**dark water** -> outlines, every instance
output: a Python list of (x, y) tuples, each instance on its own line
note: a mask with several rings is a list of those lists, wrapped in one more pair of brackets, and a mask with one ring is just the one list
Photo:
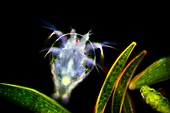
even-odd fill
[[(116, 58), (132, 41), (136, 41), (137, 45), (130, 57), (130, 59), (144, 49), (148, 50), (148, 53), (140, 65), (136, 73), (140, 72), (152, 63), (160, 58), (170, 55), (170, 49), (169, 39), (170, 35), (167, 29), (168, 25), (168, 20), (166, 14), (161, 13), (152, 11), (144, 11), (140, 10), (136, 12), (123, 10), (121, 11), (117, 11), (111, 8), (103, 12), (98, 11), (75, 13), (66, 12), (68, 13), (58, 14), (58, 10), (57, 7), (50, 10), (46, 10), (42, 7), (38, 8), (38, 7), (34, 9), (28, 8), (27, 12), (23, 7), (24, 13), (21, 12), (22, 8), (18, 11), (19, 10), (10, 10), (8, 14), (8, 12), (3, 12), (0, 23), (1, 27), (1, 64), (1, 69), (0, 82), (3, 82), (31, 87), (36, 89), (44, 93), (50, 97), (53, 92), (53, 87), (52, 76), (50, 72), (48, 61), (47, 59), (43, 60), (44, 53), (38, 52), (48, 46), (50, 45), (45, 43), (45, 41), (51, 31), (40, 26), (44, 26), (38, 19), (42, 19), (50, 23), (56, 27), (56, 29), (63, 31), (65, 33), (70, 32), (71, 28), (75, 28), (78, 33), (83, 34), (87, 33), (91, 28), (93, 33), (90, 40), (93, 41), (100, 42), (107, 41), (116, 43), (116, 48), (118, 48), (118, 51), (107, 48), (104, 49), (105, 57), (105, 62), (107, 67), (105, 72), (98, 74), (96, 70), (93, 70), (91, 74), (72, 92), (72, 96), (69, 103), (64, 106), (74, 113), (92, 113), (94, 108), (95, 103), (99, 92), (107, 72)], [(146, 105), (142, 99), (138, 90), (134, 91), (130, 91), (134, 103), (135, 109), (137, 113), (148, 113), (153, 111), (150, 106)], [(0, 98), (0, 112), (9, 112), (12, 108), (12, 112), (23, 113), (27, 112), (27, 110), (21, 108), (12, 103), (7, 101), (3, 98)], [(163, 88), (166, 93), (167, 98), (170, 94), (169, 81), (166, 81), (152, 86), (156, 88), (156, 89)], [(106, 111), (109, 112), (110, 107), (109, 104)], [(156, 17), (161, 17), (159, 19)]]

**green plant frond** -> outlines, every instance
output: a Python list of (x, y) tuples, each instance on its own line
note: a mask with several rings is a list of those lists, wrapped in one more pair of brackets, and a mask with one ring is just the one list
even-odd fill
[(113, 64), (107, 75), (105, 80), (103, 84), (97, 99), (97, 102), (96, 103), (94, 112), (97, 113), (103, 113), (107, 103), (110, 97), (114, 87), (114, 85), (117, 79), (124, 67), (131, 53), (136, 45), (136, 42), (132, 42), (119, 56)]
[(113, 93), (112, 102), (112, 113), (120, 113), (122, 112), (122, 108), (124, 103), (124, 100), (126, 95), (126, 91), (130, 82), (131, 79), (135, 71), (142, 60), (146, 54), (147, 53), (146, 50), (145, 50), (141, 52), (128, 63), (120, 75), (119, 75), (117, 80), (116, 81)]
[(156, 61), (149, 66), (143, 71), (141, 72), (133, 78), (131, 82), (130, 81), (129, 89), (134, 90), (134, 89), (138, 89), (143, 86), (146, 85), (150, 85), (160, 82), (164, 81), (168, 79), (170, 79), (170, 56), (166, 57), (164, 57)]
[(126, 95), (124, 100), (123, 109), (123, 113), (135, 113), (135, 110), (134, 105), (130, 96), (127, 90)]
[(62, 106), (54, 100), (53, 99), (38, 91), (34, 89), (22, 86), (10, 84), (4, 83), (0, 83), (0, 95), (1, 95), (11, 101), (25, 108), (30, 110), (31, 111), (38, 113), (71, 113), (67, 110)]

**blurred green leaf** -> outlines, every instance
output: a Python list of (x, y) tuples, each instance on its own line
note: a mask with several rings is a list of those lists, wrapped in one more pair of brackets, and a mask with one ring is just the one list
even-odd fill
[(117, 78), (120, 74), (124, 67), (132, 51), (136, 45), (136, 42), (132, 42), (119, 56), (113, 64), (107, 75), (105, 80), (103, 84), (99, 94), (97, 100), (95, 107), (95, 111), (93, 112), (98, 113), (103, 113), (107, 103), (110, 97), (114, 87), (115, 81), (116, 83)]
[(145, 85), (150, 85), (166, 80), (170, 78), (170, 57), (168, 56), (169, 57), (164, 57), (156, 61), (149, 66), (143, 71), (139, 73), (139, 74), (134, 77), (130, 83), (129, 88), (130, 89), (132, 90), (137, 89)]
[(117, 80), (116, 81), (113, 94), (112, 101), (112, 113), (120, 113), (122, 112), (122, 108), (124, 103), (124, 100), (126, 95), (126, 91), (130, 82), (131, 79), (136, 69), (146, 54), (147, 53), (144, 49), (144, 51), (140, 52), (137, 56), (132, 59), (128, 65), (126, 65), (126, 66), (121, 74), (119, 75)]
[(61, 105), (51, 98), (43, 94), (38, 91), (37, 90), (22, 86), (10, 84), (4, 83), (0, 83), (0, 95), (1, 95), (11, 101), (12, 101), (20, 106), (30, 110), (31, 111), (38, 113), (71, 113), (63, 107)]
[(135, 113), (135, 109), (133, 103), (129, 94), (127, 90), (126, 94), (123, 106), (123, 113)]

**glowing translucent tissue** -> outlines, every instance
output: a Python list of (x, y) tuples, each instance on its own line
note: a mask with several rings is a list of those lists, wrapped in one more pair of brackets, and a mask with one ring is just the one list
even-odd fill
[(74, 29), (72, 29), (70, 33), (64, 34), (58, 30), (54, 30), (49, 37), (50, 39), (53, 35), (57, 35), (58, 37), (56, 40), (48, 50), (47, 54), (50, 54), (51, 71), (53, 75), (53, 79), (55, 86), (55, 92), (53, 96), (56, 99), (60, 98), (64, 101), (62, 102), (67, 102), (70, 96), (70, 94), (73, 89), (76, 86), (90, 73), (94, 66), (96, 66), (96, 58), (94, 49), (100, 48), (101, 58), (103, 58), (103, 53), (102, 46), (111, 47), (102, 43), (93, 43), (89, 41), (89, 37), (90, 33), (88, 32), (87, 34), (83, 35), (76, 33)]

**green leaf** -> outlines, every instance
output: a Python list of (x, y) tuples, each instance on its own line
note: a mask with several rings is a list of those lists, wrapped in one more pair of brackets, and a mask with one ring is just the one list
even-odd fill
[(131, 79), (136, 69), (146, 54), (147, 53), (144, 49), (144, 51), (140, 52), (137, 56), (133, 58), (130, 62), (125, 68), (121, 74), (119, 75), (117, 80), (116, 81), (113, 94), (112, 101), (112, 113), (120, 113), (122, 112), (122, 108), (124, 103), (124, 101), (126, 94), (127, 89)]
[(71, 113), (63, 107), (61, 105), (51, 98), (42, 93), (41, 93), (38, 91), (37, 90), (22, 86), (10, 84), (4, 83), (0, 83), (0, 95), (4, 96), (6, 98), (11, 101), (12, 101), (20, 106), (30, 110), (37, 113)]
[(95, 111), (93, 112), (98, 113), (103, 113), (107, 103), (110, 97), (114, 87), (115, 82), (117, 78), (123, 69), (125, 64), (126, 64), (127, 60), (129, 57), (132, 51), (136, 45), (136, 42), (132, 42), (119, 56), (113, 64), (107, 75), (105, 80), (103, 84), (98, 97), (97, 100), (95, 107)]
[(135, 111), (133, 103), (129, 94), (127, 90), (126, 94), (123, 106), (123, 113), (135, 113)]
[(129, 86), (129, 90), (130, 89), (132, 90), (137, 89), (145, 85), (151, 85), (159, 82), (164, 81), (170, 78), (170, 57), (168, 56), (169, 57), (164, 57), (158, 60), (153, 63), (143, 71), (134, 77), (131, 82)]

